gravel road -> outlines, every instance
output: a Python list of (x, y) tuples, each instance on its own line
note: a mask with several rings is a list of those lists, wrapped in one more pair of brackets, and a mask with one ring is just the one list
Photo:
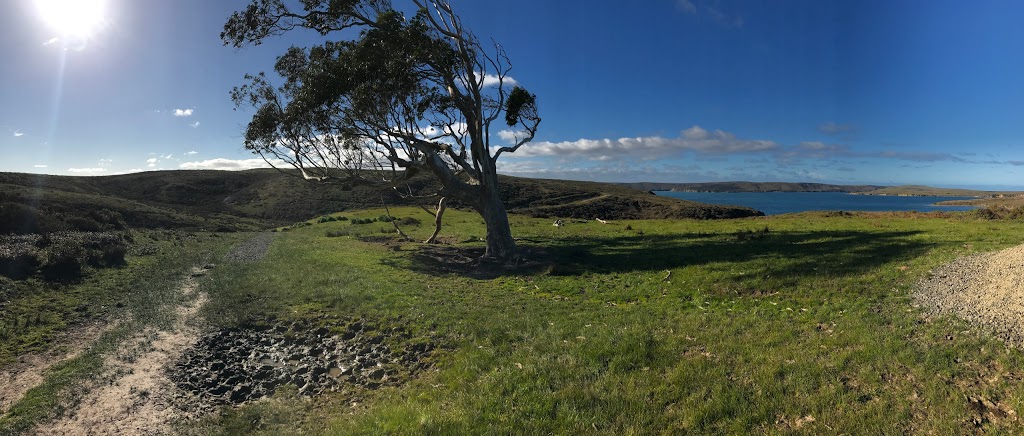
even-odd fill
[(1012, 346), (1024, 348), (1024, 244), (996, 252), (974, 255), (958, 259), (933, 271), (931, 275), (920, 282), (913, 296), (917, 303), (930, 310), (940, 313), (950, 313), (988, 330)]
[(227, 261), (243, 263), (254, 263), (262, 260), (275, 237), (274, 233), (265, 232), (259, 234), (245, 242), (239, 244), (234, 247), (223, 258)]

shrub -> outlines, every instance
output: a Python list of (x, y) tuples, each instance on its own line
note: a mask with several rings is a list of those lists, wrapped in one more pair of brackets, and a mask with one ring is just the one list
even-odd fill
[(98, 258), (99, 262), (99, 265), (110, 267), (115, 266), (121, 266), (126, 263), (125, 259), (128, 249), (127, 245), (122, 245), (112, 245), (104, 247), (100, 250)]
[(327, 231), (326, 234), (327, 237), (337, 237), (344, 236), (348, 233), (340, 231)]
[(4, 202), (0, 204), (0, 234), (22, 234), (39, 233), (38, 218), (37, 212), (34, 208), (18, 203), (8, 202)]
[(402, 225), (417, 226), (421, 225), (422, 223), (420, 220), (414, 217), (406, 217), (404, 218), (399, 218), (397, 219)]
[(65, 220), (65, 221), (72, 230), (88, 232), (98, 232), (104, 230), (104, 226), (94, 219), (85, 217), (72, 217)]
[(385, 214), (378, 216), (375, 220), (375, 221), (384, 222), (390, 222), (394, 220), (395, 218), (389, 215)]
[(1001, 214), (994, 209), (990, 207), (978, 209), (974, 212), (976, 217), (982, 219), (986, 219), (990, 220), (999, 219)]
[(127, 228), (127, 225), (121, 213), (108, 209), (104, 208), (97, 211), (90, 212), (90, 217), (102, 225), (104, 230), (123, 230)]
[(77, 278), (82, 275), (87, 259), (86, 252), (82, 245), (71, 239), (67, 238), (58, 240), (48, 245), (45, 250), (45, 259), (41, 266), (41, 270), (47, 279), (65, 281)]
[(41, 253), (30, 238), (19, 238), (20, 240), (10, 240), (0, 243), (0, 275), (8, 277), (12, 279), (20, 279), (30, 276), (36, 272), (41, 263)]

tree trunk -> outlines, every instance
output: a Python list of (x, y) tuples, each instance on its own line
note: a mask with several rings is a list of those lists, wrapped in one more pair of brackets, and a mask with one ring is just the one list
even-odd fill
[(435, 228), (432, 234), (424, 243), (430, 244), (436, 242), (436, 239), (441, 230), (442, 224), (442, 218), (444, 213), (446, 209), (446, 197), (442, 197), (439, 202), (437, 208), (435, 215)]
[(481, 188), (481, 197), (478, 211), (484, 219), (486, 226), (486, 249), (485, 256), (496, 260), (505, 261), (512, 259), (516, 254), (516, 246), (512, 236), (506, 210), (498, 191), (496, 175), (490, 175), (491, 183), (485, 183)]

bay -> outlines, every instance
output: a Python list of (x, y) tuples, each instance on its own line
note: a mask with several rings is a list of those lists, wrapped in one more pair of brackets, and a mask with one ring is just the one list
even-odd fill
[(962, 211), (975, 209), (975, 206), (937, 206), (933, 203), (950, 200), (965, 200), (973, 197), (924, 197), (860, 195), (832, 192), (742, 192), (736, 193), (655, 191), (658, 195), (711, 204), (746, 206), (763, 212), (767, 215), (826, 210), (840, 211)]

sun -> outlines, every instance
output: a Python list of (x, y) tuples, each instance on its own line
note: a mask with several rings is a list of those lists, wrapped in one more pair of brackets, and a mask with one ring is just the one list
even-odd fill
[(102, 28), (106, 19), (106, 0), (35, 0), (36, 6), (42, 18), (54, 31), (58, 32), (60, 37), (69, 38), (80, 38), (85, 39), (90, 37)]

